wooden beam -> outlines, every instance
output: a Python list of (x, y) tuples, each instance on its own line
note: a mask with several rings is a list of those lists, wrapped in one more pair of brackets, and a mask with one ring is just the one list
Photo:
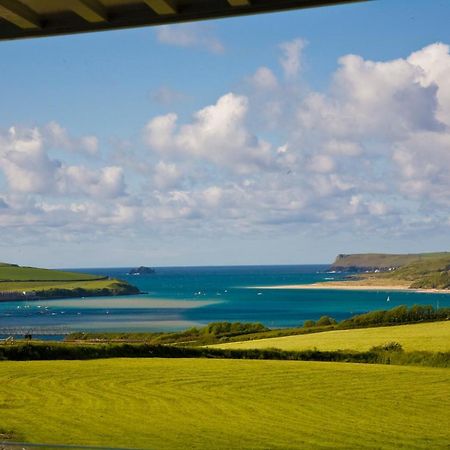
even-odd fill
[(177, 8), (175, 3), (174, 0), (144, 0), (145, 3), (153, 10), (159, 15), (163, 15), (176, 14), (177, 12)]
[(23, 4), (16, 0), (0, 0), (0, 17), (4, 19), (22, 29), (37, 29), (41, 28), (40, 18), (38, 14), (27, 6)]
[(74, 12), (88, 22), (92, 23), (107, 22), (108, 20), (108, 15), (105, 6), (101, 4), (98, 0), (74, 0), (72, 3), (71, 8)]
[(228, 3), (233, 7), (246, 6), (250, 6), (250, 0), (228, 0)]

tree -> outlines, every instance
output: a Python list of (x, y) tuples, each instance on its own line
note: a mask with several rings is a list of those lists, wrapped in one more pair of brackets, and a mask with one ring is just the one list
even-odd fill
[(336, 320), (328, 316), (323, 316), (317, 321), (316, 325), (319, 326), (326, 326), (333, 325), (337, 323)]

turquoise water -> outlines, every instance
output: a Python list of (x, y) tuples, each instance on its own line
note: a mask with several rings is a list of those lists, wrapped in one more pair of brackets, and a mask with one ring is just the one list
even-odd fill
[(327, 273), (327, 266), (261, 266), (157, 268), (155, 274), (135, 276), (127, 275), (129, 268), (107, 269), (83, 269), (84, 272), (107, 275), (125, 280), (139, 287), (145, 294), (135, 296), (88, 298), (25, 302), (0, 302), (0, 334), (28, 331), (38, 334), (60, 334), (74, 330), (87, 331), (147, 331), (178, 330), (193, 326), (199, 326), (215, 321), (258, 321), (270, 327), (283, 327), (298, 326), (308, 319), (316, 320), (323, 315), (329, 315), (338, 320), (357, 314), (377, 309), (388, 309), (398, 305), (428, 304), (444, 306), (450, 306), (450, 295), (407, 292), (348, 291), (328, 290), (259, 289), (254, 287), (295, 284), (304, 284), (342, 279), (344, 274)]

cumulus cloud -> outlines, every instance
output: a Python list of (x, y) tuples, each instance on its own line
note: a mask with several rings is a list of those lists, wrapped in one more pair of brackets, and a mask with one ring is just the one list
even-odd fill
[(14, 193), (58, 195), (64, 194), (83, 195), (90, 195), (96, 197), (116, 197), (124, 194), (125, 186), (122, 169), (115, 167), (105, 167), (94, 170), (81, 165), (77, 166), (67, 164), (62, 161), (50, 158), (46, 144), (45, 133), (38, 128), (22, 128), (12, 127), (5, 133), (0, 133), (0, 169), (4, 174), (10, 191)]
[(250, 133), (246, 126), (245, 121), (248, 111), (248, 98), (230, 93), (219, 98), (216, 104), (208, 106), (196, 112), (191, 123), (178, 126), (178, 116), (173, 113), (156, 117), (149, 121), (144, 132), (145, 141), (150, 148), (164, 154), (175, 154), (204, 160), (238, 173), (246, 173), (262, 167), (269, 167), (271, 163), (271, 145), (267, 142)]
[(280, 58), (280, 63), (283, 69), (286, 78), (291, 79), (296, 77), (300, 72), (302, 68), (302, 53), (308, 43), (303, 39), (298, 38), (293, 40), (285, 42), (279, 45), (282, 52), (282, 56)]
[(328, 93), (311, 92), (298, 110), (299, 125), (308, 130), (316, 129), (335, 138), (386, 139), (398, 139), (406, 136), (413, 130), (442, 130), (444, 125), (435, 117), (438, 106), (437, 89), (436, 83), (425, 85), (420, 82), (425, 67), (418, 66), (405, 59), (383, 62), (368, 61), (357, 55), (350, 55), (340, 58), (340, 66), (334, 76), (333, 83)]
[[(285, 76), (276, 77), (277, 70), (262, 65), (242, 81), (247, 93), (229, 92), (192, 113), (190, 118), (176, 111), (144, 119), (142, 142), (121, 142), (120, 151), (106, 167), (96, 158), (86, 158), (86, 164), (80, 165), (78, 155), (98, 153), (98, 143), (87, 143), (55, 123), (39, 128), (12, 128), (0, 134), (0, 170), (4, 175), (6, 191), (0, 194), (0, 225), (65, 230), (70, 234), (98, 230), (137, 232), (141, 230), (172, 234), (178, 231), (215, 235), (219, 231), (238, 234), (266, 232), (275, 228), (321, 230), (329, 234), (334, 232), (403, 234), (421, 230), (447, 230), (450, 225), (450, 87), (450, 55), (448, 46), (438, 42), (396, 60), (370, 61), (358, 55), (343, 55), (327, 89), (319, 91), (308, 89), (301, 77), (304, 40), (299, 39), (280, 45), (280, 67)], [(53, 156), (58, 148), (66, 151)]]
[(94, 170), (81, 166), (68, 166), (62, 168), (59, 178), (58, 188), (62, 193), (75, 194), (81, 193), (96, 198), (116, 198), (125, 194), (125, 185), (123, 169), (116, 166), (109, 166)]
[[(144, 128), (144, 140), (151, 155), (158, 155), (159, 161), (153, 166), (152, 185), (157, 191), (151, 203), (145, 207), (145, 220), (158, 222), (175, 220), (194, 221), (207, 217), (209, 223), (227, 218), (232, 221), (229, 229), (253, 230), (270, 226), (314, 223), (329, 230), (359, 230), (398, 233), (425, 225), (412, 210), (448, 205), (450, 188), (449, 136), (447, 115), (447, 63), (450, 58), (447, 45), (434, 44), (401, 59), (380, 62), (367, 60), (357, 55), (346, 55), (339, 59), (339, 67), (332, 76), (329, 88), (319, 92), (297, 87), (296, 77), (301, 71), (301, 53), (305, 44), (303, 40), (296, 40), (281, 45), (281, 65), (286, 79), (279, 81), (271, 69), (262, 66), (246, 79), (256, 89), (245, 95), (229, 93), (194, 113), (191, 120), (183, 121), (174, 113), (153, 117)], [(270, 139), (262, 138), (271, 123), (255, 131), (255, 123), (260, 125), (275, 116), (280, 119), (280, 125)], [(440, 212), (427, 223), (430, 228), (446, 220)], [(181, 173), (196, 173), (187, 184)], [(271, 117), (268, 111), (274, 111), (274, 104), (277, 110)], [(439, 60), (439, 71), (433, 62)]]
[(160, 190), (167, 190), (177, 188), (182, 178), (182, 173), (175, 163), (167, 163), (163, 161), (159, 161), (156, 165), (154, 169), (153, 176), (153, 182), (156, 188)]
[(263, 66), (257, 69), (256, 71), (250, 79), (251, 84), (258, 89), (265, 90), (272, 90), (278, 88), (278, 81), (274, 73), (268, 68)]
[(174, 46), (186, 48), (197, 48), (206, 50), (212, 53), (219, 54), (223, 53), (225, 49), (223, 44), (212, 32), (209, 26), (201, 24), (177, 24), (176, 26), (168, 25), (160, 26), (156, 28), (156, 36), (159, 42)]
[(50, 190), (54, 181), (54, 176), (60, 167), (60, 162), (50, 159), (45, 151), (42, 133), (36, 128), (22, 130), (12, 127), (4, 134), (0, 134), (0, 168), (4, 174), (11, 190), (17, 192), (23, 192), (44, 193)]
[(449, 46), (440, 43), (436, 43), (415, 52), (407, 58), (381, 62), (368, 61), (359, 56), (353, 55), (342, 57), (329, 92), (311, 92), (298, 107), (298, 117), (299, 126), (315, 137), (329, 154), (357, 158), (366, 162), (370, 158), (371, 168), (359, 168), (365, 171), (366, 179), (374, 179), (374, 165), (378, 167), (377, 172), (384, 171), (385, 179), (381, 181), (403, 198), (419, 200), (423, 206), (450, 205), (450, 114), (450, 91), (447, 81), (450, 77), (450, 61)]
[(54, 121), (46, 125), (43, 130), (43, 134), (45, 139), (50, 146), (76, 152), (84, 153), (91, 156), (95, 156), (98, 152), (99, 145), (97, 136), (85, 136), (78, 138), (71, 137), (68, 133), (66, 129), (56, 122)]

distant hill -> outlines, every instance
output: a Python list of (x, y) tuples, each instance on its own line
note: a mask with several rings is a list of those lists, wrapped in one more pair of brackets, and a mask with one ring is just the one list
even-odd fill
[(443, 258), (450, 258), (450, 252), (442, 252), (438, 253), (404, 254), (363, 253), (365, 254), (339, 254), (331, 267), (332, 270), (347, 271), (376, 271), (374, 270), (387, 271), (393, 268), (397, 269), (412, 263), (428, 262), (437, 260)]
[(406, 254), (361, 254), (339, 255), (331, 267), (331, 270), (364, 273), (361, 280), (368, 279), (387, 279), (403, 281), (407, 281), (410, 288), (421, 289), (450, 289), (450, 252), (442, 252), (438, 253)]
[(16, 265), (4, 263), (0, 263), (0, 282), (9, 281), (84, 281), (104, 279), (108, 277), (89, 274), (80, 273), (30, 267), (24, 267)]
[(0, 301), (23, 300), (37, 298), (58, 298), (92, 296), (101, 296), (133, 294), (139, 293), (139, 289), (124, 281), (103, 276), (81, 273), (20, 266), (12, 264), (0, 263)]

